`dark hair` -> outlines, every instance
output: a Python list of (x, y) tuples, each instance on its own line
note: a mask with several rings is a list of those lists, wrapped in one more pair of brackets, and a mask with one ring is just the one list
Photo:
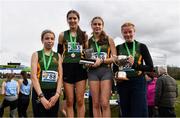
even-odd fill
[(14, 76), (14, 74), (12, 73), (7, 73), (6, 76), (7, 79), (6, 82), (10, 82)]
[(44, 36), (46, 33), (50, 33), (54, 35), (54, 39), (55, 37), (55, 33), (52, 31), (48, 29), (47, 29), (43, 31), (42, 30), (41, 36), (41, 40), (43, 40)]
[[(100, 41), (99, 39), (100, 44), (104, 44), (107, 43), (108, 39), (108, 37), (106, 33), (104, 32), (106, 31), (102, 31), (100, 35)], [(91, 21), (91, 25), (95, 19), (98, 19), (102, 21), (103, 26), (104, 26), (104, 22), (102, 18), (98, 16), (94, 17)]]
[[(80, 44), (83, 44), (83, 48), (85, 46), (86, 38), (85, 34), (86, 32), (81, 30), (81, 29), (78, 25), (77, 32), (77, 37), (78, 35), (77, 40)], [(67, 20), (69, 15), (70, 14), (72, 13), (76, 15), (79, 20), (80, 20), (80, 16), (78, 12), (75, 10), (71, 10), (69, 11), (68, 12), (66, 18), (67, 16)]]
[(67, 16), (67, 20), (69, 15), (70, 14), (72, 13), (75, 14), (78, 18), (80, 21), (80, 16), (78, 12), (75, 10), (71, 10), (69, 11), (68, 12), (66, 18)]
[(28, 84), (27, 75), (26, 71), (21, 71), (21, 74), (23, 78), (23, 84), (26, 85)]
[(151, 78), (157, 77), (158, 76), (157, 72), (146, 72), (145, 74), (149, 76)]

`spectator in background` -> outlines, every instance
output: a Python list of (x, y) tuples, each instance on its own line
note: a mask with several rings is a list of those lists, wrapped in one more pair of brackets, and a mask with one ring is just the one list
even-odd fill
[(158, 69), (158, 74), (159, 76), (156, 83), (156, 87), (155, 102), (155, 108), (158, 109), (159, 113), (159, 117), (176, 117), (175, 108), (175, 103), (176, 99), (178, 96), (178, 88), (176, 82), (176, 80), (169, 75), (168, 74), (167, 70), (167, 66), (159, 66)]
[(155, 94), (155, 89), (157, 78), (157, 77), (152, 74), (154, 73), (147, 73), (145, 76), (147, 83), (147, 96), (148, 110), (148, 115), (149, 117), (153, 117), (157, 116), (156, 112), (155, 111), (157, 110), (154, 109), (155, 103), (154, 104)]
[(6, 107), (10, 106), (10, 117), (15, 117), (15, 116), (17, 109), (18, 100), (19, 88), (18, 82), (14, 80), (14, 74), (10, 73), (8, 73), (6, 77), (7, 77), (7, 80), (5, 81), (3, 81), (2, 86), (2, 95), (4, 95), (4, 99), (0, 107), (0, 117), (3, 117), (4, 109)]
[(31, 80), (26, 78), (29, 76), (27, 75), (26, 71), (21, 71), (21, 77), (23, 78), (18, 80), (18, 81), (20, 88), (19, 96), (18, 101), (18, 113), (19, 117), (27, 117), (27, 113), (26, 112), (29, 104), (31, 89)]

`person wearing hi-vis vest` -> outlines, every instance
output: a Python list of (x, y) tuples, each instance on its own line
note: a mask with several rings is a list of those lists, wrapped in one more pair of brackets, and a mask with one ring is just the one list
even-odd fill
[(114, 59), (114, 58), (116, 55), (116, 50), (114, 42), (112, 38), (111, 38), (103, 31), (104, 23), (103, 19), (101, 17), (97, 16), (98, 17), (94, 17), (91, 22), (91, 27), (93, 31), (92, 36), (88, 41), (88, 47), (89, 49), (93, 49), (94, 51), (91, 58), (97, 61), (93, 64), (91, 64), (87, 65), (89, 69), (88, 70), (88, 77), (91, 95), (92, 95), (93, 111), (93, 116), (96, 117), (111, 117), (111, 114), (109, 101), (111, 94), (112, 83), (113, 75), (111, 68), (111, 63), (113, 63)]
[(8, 107), (9, 105), (10, 109), (9, 117), (16, 117), (17, 108), (18, 102), (19, 86), (17, 81), (15, 80), (14, 79), (14, 74), (12, 73), (8, 73), (6, 74), (7, 80), (5, 81), (3, 81), (2, 85), (1, 94), (4, 95), (4, 99), (1, 105), (0, 106), (0, 117), (3, 117), (4, 112), (4, 108)]
[(54, 32), (50, 30), (44, 30), (41, 35), (41, 40), (43, 45), (43, 49), (33, 53), (32, 55), (31, 62), (31, 78), (33, 86), (32, 95), (32, 104), (34, 117), (56, 117), (58, 116), (59, 104), (59, 97), (61, 92), (62, 80), (62, 60), (60, 55), (52, 50), (53, 46), (54, 46), (55, 36)]
[(123, 118), (124, 117), (147, 117), (148, 115), (147, 105), (146, 96), (146, 81), (144, 76), (144, 72), (147, 71), (153, 72), (153, 64), (151, 56), (146, 45), (135, 40), (135, 25), (129, 22), (125, 22), (121, 27), (121, 31), (122, 35), (125, 40), (125, 42), (117, 46), (116, 45), (117, 55), (124, 55), (128, 56), (127, 62), (130, 69), (123, 70), (126, 72), (128, 80), (117, 81), (117, 89), (120, 96), (120, 105)]
[[(80, 16), (78, 12), (74, 10), (69, 10), (66, 17), (67, 18), (67, 22), (69, 26), (69, 30), (63, 32), (59, 34), (58, 51), (61, 55), (62, 53), (63, 61), (63, 85), (65, 90), (66, 102), (67, 117), (74, 117), (74, 111), (73, 109), (74, 99), (76, 96), (77, 106), (77, 117), (84, 117), (85, 115), (84, 92), (85, 93), (86, 86), (87, 72), (85, 68), (84, 69), (82, 64), (79, 64), (80, 60), (83, 55), (82, 51), (87, 47), (87, 36), (85, 32), (81, 30), (78, 24), (80, 19)], [(75, 93), (77, 94), (74, 94), (74, 90), (75, 88)]]

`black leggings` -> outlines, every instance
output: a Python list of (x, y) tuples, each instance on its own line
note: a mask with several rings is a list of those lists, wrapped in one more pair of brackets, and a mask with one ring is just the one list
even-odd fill
[(10, 107), (10, 117), (15, 117), (15, 111), (17, 107), (18, 100), (10, 101), (9, 101), (5, 99), (4, 98), (3, 102), (0, 107), (0, 117), (3, 117), (4, 112), (4, 108), (8, 107), (9, 105)]
[[(58, 117), (59, 103), (59, 99), (54, 106), (48, 110), (46, 110), (42, 104), (37, 100), (37, 96), (38, 97), (34, 89), (33, 88), (32, 95), (32, 104), (34, 117)], [(52, 90), (46, 89), (48, 90), (42, 90), (46, 99), (50, 99), (51, 97), (55, 95), (56, 91), (56, 89), (50, 89)]]
[(29, 95), (25, 95), (20, 92), (18, 100), (18, 113), (19, 117), (27, 117), (27, 113), (26, 113), (29, 103), (29, 99), (30, 101)]

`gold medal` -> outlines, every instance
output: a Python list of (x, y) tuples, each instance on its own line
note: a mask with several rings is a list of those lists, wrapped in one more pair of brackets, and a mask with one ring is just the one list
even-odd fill
[(71, 56), (73, 58), (76, 56), (75, 53), (72, 53)]

